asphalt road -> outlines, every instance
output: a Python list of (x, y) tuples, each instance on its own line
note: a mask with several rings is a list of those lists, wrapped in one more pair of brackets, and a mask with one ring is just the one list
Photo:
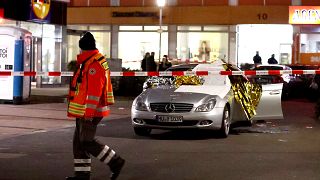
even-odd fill
[[(213, 131), (201, 131), (189, 130), (171, 131), (153, 130), (151, 137), (140, 137), (135, 135), (130, 125), (130, 99), (113, 107), (112, 116), (100, 124), (97, 134), (100, 141), (107, 144), (127, 160), (126, 164), (119, 178), (121, 180), (250, 180), (320, 180), (320, 123), (313, 116), (314, 104), (303, 100), (283, 101), (284, 120), (275, 120), (258, 123), (251, 127), (235, 128), (227, 139), (221, 139)], [(49, 104), (35, 104), (18, 106), (8, 105), (0, 105), (0, 180), (54, 180), (63, 179), (73, 173), (72, 140), (74, 125), (73, 121), (65, 118), (65, 111), (66, 105), (62, 103), (53, 103)], [(93, 158), (93, 180), (108, 179), (109, 173), (109, 168)]]

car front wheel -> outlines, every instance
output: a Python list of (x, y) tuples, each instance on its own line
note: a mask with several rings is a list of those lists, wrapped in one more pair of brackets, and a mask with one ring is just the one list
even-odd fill
[(230, 123), (230, 116), (229, 109), (226, 105), (224, 108), (222, 121), (221, 123), (221, 127), (219, 131), (220, 136), (224, 138), (226, 138), (229, 134), (231, 121)]
[(134, 131), (136, 135), (142, 136), (146, 136), (150, 135), (152, 129), (148, 128), (144, 128), (134, 127)]

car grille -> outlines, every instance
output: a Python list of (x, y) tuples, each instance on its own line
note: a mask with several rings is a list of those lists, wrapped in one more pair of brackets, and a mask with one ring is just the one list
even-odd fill
[[(151, 110), (155, 112), (175, 113), (191, 112), (190, 111), (192, 110), (193, 106), (193, 104), (181, 103), (150, 103)], [(171, 104), (171, 108), (167, 108), (170, 106)]]
[(191, 120), (180, 122), (159, 122), (155, 120), (144, 119), (145, 123), (149, 125), (153, 125), (166, 126), (193, 126), (198, 125), (196, 124), (200, 121), (195, 120)]

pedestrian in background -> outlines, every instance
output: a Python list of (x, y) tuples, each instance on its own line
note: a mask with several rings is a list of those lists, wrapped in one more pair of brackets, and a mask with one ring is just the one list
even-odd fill
[(146, 53), (145, 54), (145, 55), (141, 63), (141, 67), (142, 71), (146, 71), (147, 61), (147, 60), (150, 56), (150, 53), (148, 52)]
[(146, 63), (146, 71), (157, 71), (157, 63), (156, 65), (154, 57), (155, 53), (155, 52), (151, 52), (150, 56), (147, 58)]
[(210, 55), (211, 49), (209, 45), (210, 44), (206, 42), (208, 41), (202, 41), (200, 42), (199, 53), (199, 60), (207, 61), (210, 60)]
[(274, 56), (276, 55), (272, 54), (270, 58), (268, 60), (268, 64), (278, 64), (278, 62), (275, 58)]
[(172, 66), (172, 63), (168, 61), (168, 56), (166, 55), (164, 55), (162, 59), (162, 61), (159, 65), (158, 71), (159, 70), (160, 71), (164, 71), (168, 68)]
[(260, 64), (262, 64), (262, 60), (259, 54), (259, 51), (256, 51), (256, 55), (253, 57), (253, 61), (255, 65), (256, 66)]
[(77, 70), (74, 75), (70, 86), (68, 104), (68, 116), (76, 118), (76, 126), (74, 134), (73, 143), (74, 167), (75, 175), (72, 177), (67, 177), (66, 180), (90, 180), (91, 168), (91, 155), (97, 158), (109, 166), (111, 171), (111, 179), (116, 179), (118, 176), (125, 162), (126, 161), (116, 154), (114, 150), (96, 140), (95, 136), (98, 123), (105, 117), (109, 115), (110, 111), (108, 105), (114, 104), (114, 100), (108, 64), (104, 56), (96, 49), (95, 40), (93, 36), (90, 32), (86, 32), (79, 41), (79, 45), (81, 52), (77, 57)]

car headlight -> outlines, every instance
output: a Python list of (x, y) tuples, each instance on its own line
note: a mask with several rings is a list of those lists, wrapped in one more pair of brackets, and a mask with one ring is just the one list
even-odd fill
[(149, 82), (144, 82), (143, 85), (143, 91), (151, 87), (151, 83)]
[(135, 105), (135, 109), (141, 111), (147, 111), (147, 107), (145, 103), (140, 100), (137, 100)]
[(195, 111), (200, 112), (207, 112), (211, 111), (214, 107), (216, 103), (216, 100), (214, 99), (209, 100), (207, 103), (204, 104), (201, 104), (201, 105), (197, 107)]

